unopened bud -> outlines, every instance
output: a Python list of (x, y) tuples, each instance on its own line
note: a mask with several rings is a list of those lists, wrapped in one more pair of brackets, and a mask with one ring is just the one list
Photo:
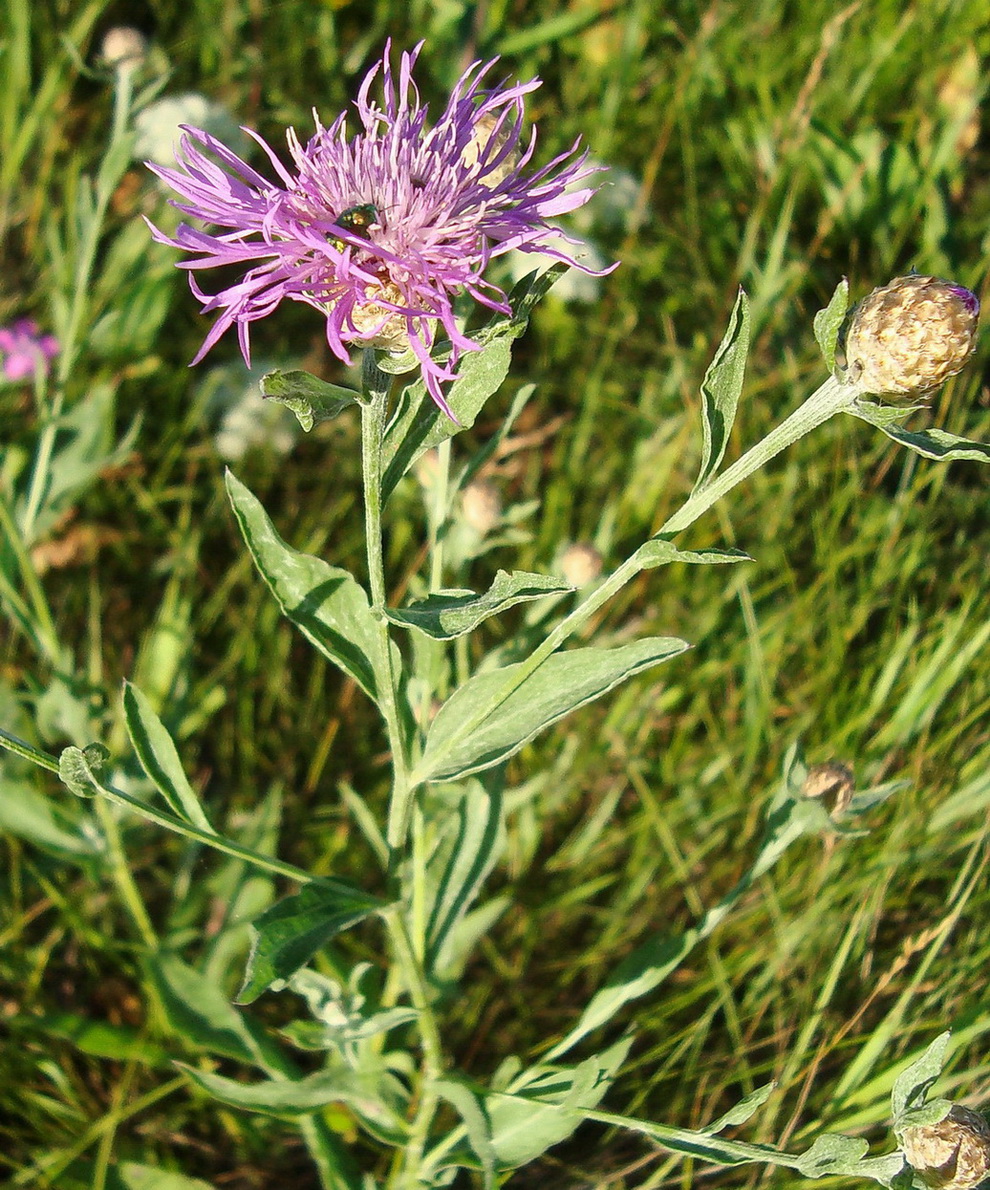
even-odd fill
[(496, 528), (501, 519), (502, 503), (498, 490), (492, 483), (485, 481), (475, 481), (468, 485), (462, 493), (462, 508), (465, 522), (480, 535), (484, 536)]
[(116, 26), (107, 31), (103, 39), (101, 47), (101, 57), (107, 66), (114, 68), (127, 64), (133, 66), (138, 65), (146, 57), (148, 46), (147, 38), (137, 29), (129, 26)]
[(838, 818), (849, 806), (855, 790), (854, 777), (852, 770), (844, 764), (833, 761), (812, 766), (808, 771), (801, 788), (802, 795), (809, 798), (822, 798), (828, 800), (830, 813), (833, 818)]
[(954, 1104), (948, 1115), (937, 1124), (906, 1128), (900, 1139), (905, 1158), (927, 1186), (941, 1190), (973, 1190), (990, 1176), (990, 1126), (981, 1114), (962, 1106)]
[(864, 393), (880, 395), (916, 395), (935, 389), (962, 369), (974, 350), (980, 301), (963, 286), (931, 277), (912, 275), (898, 278), (874, 291), (848, 313), (836, 360), (843, 378)]
[(578, 588), (586, 586), (597, 579), (602, 572), (603, 560), (599, 551), (591, 545), (583, 543), (575, 543), (568, 547), (560, 558), (560, 567), (562, 575), (571, 586)]

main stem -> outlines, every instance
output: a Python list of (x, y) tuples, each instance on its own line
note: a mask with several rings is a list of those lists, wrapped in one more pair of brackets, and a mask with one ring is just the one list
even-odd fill
[(377, 369), (373, 350), (367, 349), (363, 359), (362, 455), (365, 508), (366, 542), (372, 615), (375, 623), (377, 653), (375, 667), (378, 702), (384, 718), (393, 762), (393, 783), (387, 829), (387, 841), (393, 859), (408, 835), (411, 802), (406, 740), (401, 721), (398, 700), (398, 675), (395, 670), (392, 645), (385, 613), (386, 599), (382, 528), (382, 482), (383, 468), (382, 449), (391, 377)]

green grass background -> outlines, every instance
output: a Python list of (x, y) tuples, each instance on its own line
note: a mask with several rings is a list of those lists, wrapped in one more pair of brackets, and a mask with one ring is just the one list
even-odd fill
[[(827, 1127), (884, 1139), (891, 1065), (951, 1025), (957, 1043), (944, 1090), (977, 1105), (986, 1089), (990, 636), (988, 474), (975, 463), (929, 464), (849, 418), (805, 439), (682, 537), (686, 546), (736, 545), (756, 560), (738, 568), (669, 567), (642, 575), (605, 613), (602, 630), (682, 635), (698, 647), (542, 736), (510, 764), (509, 785), (529, 790), (511, 820), (509, 860), (492, 881), (512, 902), (469, 966), (461, 996), (447, 1011), (445, 1041), (464, 1069), (482, 1076), (512, 1052), (531, 1059), (560, 1037), (618, 959), (655, 931), (687, 927), (748, 869), (786, 749), (800, 739), (809, 761), (845, 760), (863, 785), (903, 777), (908, 787), (870, 817), (864, 838), (797, 846), (674, 977), (622, 1019), (638, 1032), (632, 1060), (606, 1101), (609, 1109), (695, 1128), (771, 1077), (779, 1090), (742, 1134), (795, 1149)], [(471, 577), (479, 587), (497, 565), (546, 570), (567, 541), (596, 541), (613, 567), (686, 498), (700, 449), (699, 386), (741, 284), (753, 299), (753, 350), (730, 455), (756, 440), (822, 379), (810, 321), (845, 274), (855, 297), (913, 267), (983, 289), (990, 198), (990, 136), (985, 111), (990, 25), (984, 0), (832, 6), (763, 2), (464, 0), (194, 0), (181, 6), (4, 0), (0, 31), (0, 324), (29, 312), (44, 324), (67, 279), (52, 235), (71, 236), (72, 210), (105, 145), (111, 88), (87, 70), (107, 26), (152, 18), (172, 71), (165, 94), (201, 90), (279, 146), (287, 124), (307, 135), (314, 105), (325, 122), (344, 106), (389, 35), (400, 48), (426, 37), (419, 80), (436, 103), (472, 58), (503, 54), (506, 73), (545, 80), (529, 106), (545, 160), (581, 134), (595, 157), (633, 179), (618, 215), (598, 217), (589, 234), (621, 266), (592, 305), (547, 300), (516, 352), (510, 385), (487, 406), (470, 441), (495, 428), (521, 382), (540, 386), (493, 477), (509, 507), (536, 501), (523, 542), (488, 554)], [(70, 401), (107, 386), (107, 423), (120, 437), (140, 417), (131, 449), (89, 481), (45, 536), (65, 548), (36, 558), (69, 671), (41, 662), (22, 634), (0, 627), (2, 724), (51, 748), (75, 742), (67, 708), (83, 707), (123, 749), (117, 694), (124, 676), (150, 688), (181, 745), (186, 769), (221, 822), (278, 817), (282, 858), (361, 882), (369, 854), (339, 789), (349, 784), (381, 808), (386, 791), (382, 736), (370, 707), (280, 619), (237, 536), (199, 386), (207, 367), (237, 358), (228, 340), (195, 372), (186, 367), (206, 330), (170, 252), (149, 242), (138, 215), (162, 212), (152, 179), (135, 164), (113, 195)], [(191, 1091), (169, 1063), (198, 1056), (157, 1020), (121, 875), (7, 824), (0, 866), (0, 1168), (12, 1186), (117, 1187), (127, 1160), (184, 1172), (221, 1189), (319, 1185), (294, 1129), (276, 1121), (234, 1114)], [(287, 463), (259, 448), (236, 466), (293, 544), (363, 573), (356, 420), (348, 415), (298, 444)], [(189, 958), (209, 957), (228, 891), (224, 866), (129, 818), (120, 821), (128, 865), (159, 936)], [(590, 1127), (510, 1182), (519, 1187), (753, 1185), (768, 1175), (756, 1167), (704, 1174), (633, 1139)], [(982, 352), (918, 420), (987, 441), (990, 421)], [(286, 308), (257, 330), (255, 351), (272, 360), (303, 356), (337, 380), (312, 311)], [(410, 483), (392, 504), (388, 559), (396, 593), (421, 563), (422, 513)], [(0, 393), (5, 499), (17, 459), (33, 449), (40, 429), (28, 393)], [(82, 812), (53, 780), (9, 765), (7, 789), (28, 781), (66, 831)], [(296, 1004), (271, 995), (251, 1009), (277, 1025)], [(352, 957), (380, 960), (379, 935), (348, 937)], [(125, 333), (98, 330), (109, 310), (133, 313)]]

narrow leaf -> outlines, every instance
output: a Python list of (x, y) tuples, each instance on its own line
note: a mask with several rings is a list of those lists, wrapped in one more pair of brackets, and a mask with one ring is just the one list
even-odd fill
[(729, 319), (729, 326), (711, 364), (707, 370), (701, 388), (703, 407), (703, 438), (701, 468), (693, 491), (703, 489), (718, 469), (726, 451), (744, 379), (750, 334), (749, 298), (741, 288)]
[(279, 536), (259, 501), (228, 471), (227, 487), (233, 508), (246, 542), (258, 568), (286, 615), (323, 654), (356, 682), (371, 698), (376, 698), (379, 686), (374, 662), (377, 652), (377, 633), (366, 592), (347, 571), (292, 549)]
[(303, 370), (274, 370), (261, 377), (260, 386), (263, 396), (287, 407), (295, 415), (304, 431), (308, 432), (317, 424), (337, 417), (345, 408), (358, 402), (358, 394), (353, 390), (329, 383)]
[(471, 1147), (478, 1159), (484, 1175), (484, 1190), (491, 1190), (496, 1184), (496, 1175), (498, 1160), (488, 1120), (476, 1093), (463, 1083), (448, 1078), (435, 1081), (432, 1085), (434, 1092), (453, 1106), (463, 1121)]
[(570, 712), (598, 698), (629, 677), (684, 652), (689, 644), (676, 638), (650, 638), (616, 648), (582, 648), (554, 654), (527, 676), (524, 661), (493, 672), (475, 675), (443, 705), (431, 727), (415, 781), (451, 779), (482, 771), (509, 757), (541, 731)]
[(210, 1184), (200, 1179), (134, 1162), (122, 1162), (115, 1170), (122, 1190), (213, 1190)]
[(893, 419), (888, 411), (890, 407), (879, 406), (874, 403), (861, 400), (854, 403), (849, 411), (861, 419), (877, 427), (892, 440), (926, 458), (938, 461), (969, 460), (984, 462), (990, 461), (990, 445), (958, 436), (938, 428), (910, 431), (899, 424), (899, 419), (907, 411), (896, 409), (897, 420)]
[(770, 1082), (758, 1088), (739, 1102), (720, 1117), (705, 1127), (703, 1131), (714, 1136), (727, 1128), (737, 1126), (748, 1121), (752, 1116), (769, 1098), (776, 1086), (776, 1082)]
[(188, 1042), (213, 1054), (256, 1065), (269, 1071), (279, 1067), (282, 1061), (278, 1050), (262, 1028), (240, 1013), (229, 1001), (217, 982), (185, 963), (176, 955), (163, 952), (149, 956), (146, 962), (148, 974), (173, 1030)]
[(921, 1106), (926, 1102), (928, 1093), (942, 1071), (951, 1037), (950, 1031), (944, 1031), (933, 1040), (918, 1059), (910, 1064), (895, 1080), (891, 1094), (891, 1112), (895, 1125), (904, 1112)]
[(152, 781), (176, 816), (207, 831), (213, 830), (197, 795), (187, 779), (174, 742), (144, 694), (132, 683), (124, 682), (123, 707), (126, 726), (132, 745), (144, 771)]
[(514, 1169), (536, 1159), (549, 1148), (570, 1136), (591, 1109), (595, 1108), (604, 1096), (628, 1052), (632, 1038), (628, 1038), (575, 1067), (536, 1067), (515, 1080), (510, 1094), (489, 1094), (486, 1103), (491, 1132), (491, 1142), (500, 1169)]
[(814, 320), (814, 333), (829, 372), (834, 372), (835, 366), (836, 350), (840, 329), (845, 318), (848, 305), (848, 280), (844, 277), (836, 288), (827, 306), (816, 314)]
[(237, 999), (240, 1004), (250, 1003), (275, 982), (286, 980), (334, 936), (382, 908), (382, 903), (357, 891), (324, 882), (313, 882), (298, 893), (280, 901), (262, 914), (252, 925), (253, 941), (243, 986)]
[(473, 631), (483, 621), (519, 603), (574, 590), (573, 586), (561, 579), (547, 575), (522, 571), (507, 572), (499, 569), (489, 590), (481, 596), (471, 591), (441, 591), (405, 608), (387, 610), (389, 621), (407, 627), (413, 627), (436, 640), (449, 640)]
[(333, 1103), (342, 1103), (360, 1112), (362, 1118), (374, 1124), (381, 1135), (388, 1136), (394, 1144), (405, 1143), (406, 1127), (403, 1120), (381, 1097), (380, 1079), (376, 1074), (366, 1075), (341, 1067), (319, 1071), (298, 1080), (270, 1080), (248, 1084), (205, 1071), (198, 1070), (180, 1063), (179, 1067), (191, 1079), (216, 1099), (233, 1107), (267, 1114), (295, 1116), (308, 1113)]
[(442, 978), (446, 975), (442, 959), (445, 943), (476, 898), (483, 883), (504, 849), (505, 835), (500, 792), (487, 790), (477, 781), (470, 781), (463, 791), (452, 816), (456, 829), (452, 831), (439, 858), (443, 865), (434, 883), (426, 933), (428, 967)]
[(670, 541), (660, 537), (655, 537), (644, 543), (636, 553), (636, 560), (644, 570), (651, 569), (674, 562), (681, 562), (689, 564), (727, 564), (752, 560), (751, 556), (742, 551), (733, 548), (696, 551), (679, 549)]

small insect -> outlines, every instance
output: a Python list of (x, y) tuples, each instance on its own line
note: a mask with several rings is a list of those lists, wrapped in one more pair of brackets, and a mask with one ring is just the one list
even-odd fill
[[(336, 216), (334, 222), (339, 228), (364, 238), (368, 238), (366, 231), (372, 226), (378, 224), (378, 210), (374, 204), (366, 203), (346, 209), (340, 215)], [(330, 243), (339, 251), (343, 251), (347, 243), (342, 238), (330, 236)]]

